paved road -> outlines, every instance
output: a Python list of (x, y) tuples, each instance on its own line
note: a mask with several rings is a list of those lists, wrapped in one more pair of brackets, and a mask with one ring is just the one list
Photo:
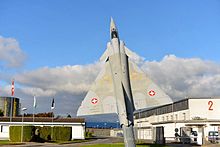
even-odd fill
[(109, 144), (114, 143), (123, 142), (123, 138), (100, 138), (102, 139), (98, 139), (91, 141), (80, 143), (73, 143), (63, 144), (47, 143), (39, 143), (31, 142), (27, 142), (21, 145), (4, 145), (0, 147), (12, 147), (10, 146), (19, 147), (79, 147), (83, 145), (94, 144)]
[[(123, 142), (123, 138), (99, 138), (101, 139), (97, 139), (92, 141), (80, 143), (73, 143), (63, 144), (47, 143), (41, 143), (27, 142), (21, 145), (6, 145), (0, 146), (1, 147), (12, 147), (10, 146), (19, 147), (81, 147), (82, 145), (97, 144), (109, 144), (114, 143)], [(194, 146), (183, 144), (167, 144), (167, 146), (174, 147), (200, 147), (198, 146)], [(211, 145), (206, 145), (202, 147), (220, 147), (220, 144), (209, 144)]]

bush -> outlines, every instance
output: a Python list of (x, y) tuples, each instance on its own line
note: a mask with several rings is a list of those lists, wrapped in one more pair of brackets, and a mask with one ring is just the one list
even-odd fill
[(93, 137), (93, 133), (91, 132), (85, 132), (85, 137), (88, 138)]
[(40, 135), (39, 133), (40, 138), (45, 139), (43, 140), (51, 141), (51, 139), (48, 139), (48, 136), (51, 136), (51, 133), (52, 127), (48, 126), (40, 127), (41, 126), (36, 126), (36, 129), (40, 129), (39, 130)]
[(57, 126), (55, 127), (46, 126), (42, 127), (35, 127), (39, 129), (40, 134), (40, 138), (45, 139), (43, 140), (51, 141), (51, 140), (55, 141), (59, 140), (60, 141), (67, 141), (71, 140), (72, 134), (72, 128), (70, 127), (63, 127)]
[(53, 130), (52, 140), (67, 141), (71, 140), (72, 134), (72, 128), (70, 127), (54, 127)]
[[(21, 140), (21, 132), (22, 126), (10, 126), (9, 131), (10, 141), (15, 142), (20, 142)], [(23, 126), (23, 142), (27, 142), (31, 140), (33, 134), (32, 131), (34, 128), (34, 126)]]
[[(32, 141), (41, 142), (54, 140), (52, 141), (67, 141), (71, 140), (72, 134), (72, 128), (70, 127), (64, 127), (58, 126), (54, 127), (46, 126), (42, 127), (38, 126), (34, 127), (35, 126), (23, 126), (23, 141), (25, 142)], [(13, 142), (20, 142), (21, 140), (21, 126), (10, 126), (10, 130), (9, 132), (10, 136), (10, 140)], [(37, 135), (35, 134), (35, 130), (38, 129), (39, 129), (39, 134)]]

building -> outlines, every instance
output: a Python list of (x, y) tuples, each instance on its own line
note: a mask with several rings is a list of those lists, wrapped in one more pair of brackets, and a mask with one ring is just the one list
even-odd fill
[(20, 111), (19, 109), (20, 107), (19, 98), (13, 97), (2, 97), (1, 95), (0, 100), (0, 109), (2, 110), (5, 117), (13, 116), (14, 117), (18, 116)]
[(178, 137), (186, 138), (187, 137), (191, 137), (191, 142), (195, 141), (196, 143), (200, 144), (204, 144), (208, 139), (208, 135), (210, 131), (220, 131), (220, 97), (207, 97), (203, 98), (187, 98), (173, 103), (152, 108), (142, 111), (135, 113), (135, 125), (136, 135), (137, 139), (142, 139), (155, 141), (156, 136), (157, 136), (156, 132), (157, 128), (163, 127), (164, 131), (164, 136), (166, 140), (174, 141)]
[(53, 118), (35, 117), (33, 123), (33, 118), (31, 117), (24, 117), (22, 121), (22, 117), (18, 117), (12, 118), (12, 120), (10, 123), (10, 118), (6, 117), (1, 117), (0, 122), (0, 140), (9, 140), (9, 127), (12, 126), (32, 125), (35, 126), (63, 126), (72, 127), (72, 140), (75, 139), (85, 139), (85, 134), (84, 136), (85, 128), (85, 120), (82, 118)]

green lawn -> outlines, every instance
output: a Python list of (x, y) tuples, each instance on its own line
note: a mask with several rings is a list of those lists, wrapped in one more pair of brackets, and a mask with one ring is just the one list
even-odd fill
[(53, 143), (63, 144), (76, 143), (80, 143), (87, 142), (95, 140), (96, 139), (88, 139), (82, 140), (81, 139), (77, 140), (65, 141), (56, 141)]
[[(124, 147), (124, 144), (122, 143), (115, 143), (113, 144), (100, 144), (88, 145), (84, 145), (80, 147)], [(24, 144), (26, 143), (15, 142), (11, 142), (8, 140), (0, 140), (0, 146), (5, 145), (15, 145)], [(160, 145), (150, 144), (138, 144), (140, 145), (136, 145), (136, 147), (169, 147), (167, 146)], [(62, 142), (53, 142), (56, 143), (61, 144), (76, 143), (85, 142), (89, 140), (83, 140), (85, 141), (79, 140), (74, 140), (76, 141)]]
[(0, 145), (11, 145), (9, 144), (13, 145), (18, 144), (22, 144), (24, 143), (16, 142), (11, 142), (8, 140), (0, 140)]

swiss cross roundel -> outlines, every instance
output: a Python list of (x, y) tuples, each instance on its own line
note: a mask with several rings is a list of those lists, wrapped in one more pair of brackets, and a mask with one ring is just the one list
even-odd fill
[(92, 98), (91, 101), (92, 104), (97, 104), (98, 103), (98, 99), (96, 98)]
[(155, 96), (156, 92), (153, 90), (151, 90), (147, 93), (151, 96)]

